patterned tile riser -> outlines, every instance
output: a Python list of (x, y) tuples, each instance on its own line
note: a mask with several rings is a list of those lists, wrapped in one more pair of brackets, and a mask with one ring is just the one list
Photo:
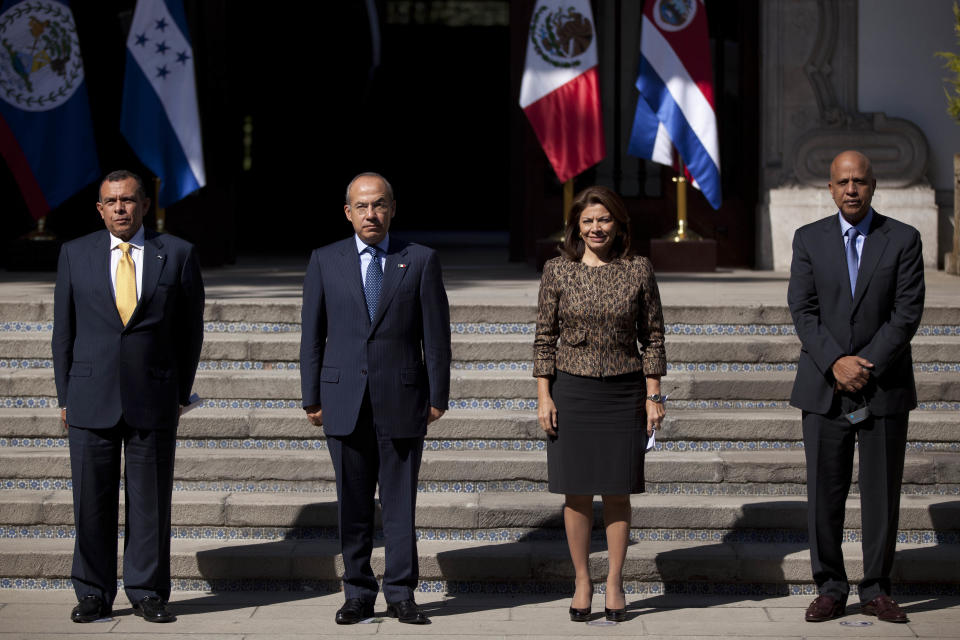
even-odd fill
[[(797, 335), (792, 324), (715, 324), (670, 323), (665, 325), (665, 335), (747, 336), (760, 336)], [(256, 334), (275, 334), (298, 333), (302, 330), (299, 323), (224, 322), (206, 322), (204, 328), (206, 333)], [(535, 335), (535, 323), (451, 323), (451, 332), (455, 334), (468, 335)], [(30, 322), (8, 321), (0, 323), (0, 332), (33, 333), (52, 332), (53, 322)], [(917, 336), (960, 336), (960, 325), (922, 325), (918, 330)]]
[[(694, 582), (672, 583), (627, 581), (622, 584), (627, 596), (692, 595), (712, 595), (746, 597), (816, 596), (816, 585), (809, 583), (716, 583)], [(424, 580), (419, 582), (416, 590), (421, 593), (442, 593), (454, 598), (459, 595), (532, 595), (547, 594), (568, 595), (572, 593), (572, 581), (543, 581), (499, 582)], [(210, 592), (288, 592), (337, 593), (341, 591), (340, 581), (316, 580), (226, 580), (174, 579), (171, 584), (173, 591)], [(956, 583), (893, 584), (892, 595), (896, 597), (915, 596), (960, 596), (960, 584)], [(66, 578), (37, 579), (33, 578), (0, 578), (0, 589), (35, 590), (73, 589), (72, 582)], [(605, 593), (605, 583), (594, 583), (594, 593), (601, 594)], [(857, 585), (851, 585), (851, 597), (857, 594)], [(118, 592), (123, 590), (122, 580), (118, 580)]]
[[(728, 451), (758, 451), (803, 450), (803, 443), (799, 441), (719, 441), (669, 440), (669, 435), (661, 435), (655, 446), (657, 452), (696, 453), (712, 453)], [(177, 448), (188, 450), (257, 450), (326, 451), (325, 440), (268, 439), (225, 439), (207, 440), (181, 439), (177, 441)], [(461, 440), (425, 440), (424, 451), (490, 451), (500, 453), (508, 451), (525, 452), (540, 452), (546, 450), (546, 441), (539, 439), (513, 440), (488, 440), (465, 439)], [(39, 449), (68, 447), (67, 438), (0, 438), (0, 448), (32, 448)], [(960, 442), (908, 442), (907, 452), (941, 451), (960, 452)]]
[[(648, 482), (646, 488), (648, 493), (703, 496), (722, 495), (745, 496), (806, 496), (806, 486), (801, 484), (774, 484), (656, 483)], [(333, 482), (265, 482), (205, 481), (191, 482), (175, 481), (173, 491), (225, 491), (241, 493), (280, 492), (335, 492)], [(418, 492), (425, 493), (541, 492), (547, 492), (547, 482), (517, 481), (484, 481), (480, 482), (460, 481), (456, 482), (422, 482), (418, 484)], [(10, 479), (0, 479), (0, 491), (7, 490), (65, 491), (73, 489), (71, 480), (63, 478), (49, 479), (24, 478)], [(942, 484), (924, 485), (905, 484), (901, 488), (901, 495), (929, 495), (960, 496), (960, 484)], [(858, 495), (858, 489), (855, 483), (851, 488), (851, 495)]]
[[(770, 363), (728, 362), (672, 362), (667, 365), (667, 373), (759, 373), (796, 372), (796, 363), (790, 362)], [(288, 361), (246, 361), (225, 360), (221, 361), (201, 361), (198, 366), (198, 371), (254, 371), (261, 372), (274, 371), (278, 372), (299, 371), (299, 363)], [(522, 361), (454, 361), (451, 366), (453, 371), (462, 371), (531, 372), (533, 368), (532, 362)], [(52, 369), (52, 359), (0, 359), (0, 370)], [(914, 373), (960, 373), (960, 363), (936, 362), (914, 363)]]
[[(753, 400), (739, 401), (706, 399), (704, 400), (670, 400), (670, 407), (677, 409), (748, 409), (753, 410), (790, 409), (789, 402), (782, 400)], [(489, 398), (463, 398), (449, 401), (448, 409), (483, 410), (534, 411), (536, 407), (536, 400), (524, 398), (509, 399)], [(208, 399), (200, 406), (207, 408), (242, 410), (263, 409), (301, 409), (301, 401), (292, 399), (267, 400), (257, 399)], [(40, 408), (53, 409), (58, 407), (56, 397), (7, 397), (0, 397), (0, 410), (7, 408)], [(960, 411), (960, 402), (919, 402), (918, 410), (935, 411)]]
[[(684, 541), (708, 543), (768, 544), (773, 543), (806, 544), (807, 532), (794, 530), (676, 529), (650, 529), (636, 528), (629, 531), (632, 542), (653, 542)], [(192, 527), (174, 526), (170, 538), (178, 540), (267, 541), (298, 540), (329, 540), (337, 538), (337, 529), (333, 527), (302, 527), (292, 528), (270, 527), (218, 527), (204, 526)], [(566, 540), (562, 527), (537, 529), (523, 528), (489, 529), (416, 529), (416, 539), (426, 541), (501, 542), (533, 543), (544, 541)], [(0, 539), (72, 539), (76, 536), (74, 526), (9, 526), (0, 526)], [(897, 543), (940, 545), (960, 545), (960, 531), (924, 531), (898, 531)], [(844, 530), (843, 542), (858, 543), (862, 541), (860, 530)], [(603, 543), (605, 537), (598, 524), (592, 533), (592, 540)], [(383, 540), (382, 530), (376, 530), (375, 540)], [(117, 535), (122, 539), (124, 535), (122, 526)]]

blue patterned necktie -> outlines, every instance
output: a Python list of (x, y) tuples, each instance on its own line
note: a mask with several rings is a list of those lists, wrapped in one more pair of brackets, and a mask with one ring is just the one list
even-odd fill
[(856, 246), (857, 240), (860, 234), (854, 226), (847, 230), (848, 240), (846, 251), (846, 256), (851, 289), (851, 295), (853, 296), (855, 292), (859, 266), (859, 257)]
[(382, 287), (383, 274), (378, 247), (372, 246), (368, 246), (365, 252), (371, 254), (371, 259), (367, 267), (366, 272), (364, 286), (364, 292), (368, 309), (369, 316), (372, 323), (376, 313)]

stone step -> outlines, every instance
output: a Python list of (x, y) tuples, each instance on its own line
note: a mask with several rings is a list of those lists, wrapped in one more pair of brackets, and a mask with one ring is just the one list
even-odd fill
[[(716, 443), (719, 447), (734, 446), (738, 443), (796, 443), (802, 441), (799, 410), (793, 408), (778, 410), (692, 410), (669, 408), (662, 431), (657, 434), (658, 442)], [(254, 440), (263, 441), (324, 439), (323, 431), (308, 424), (301, 409), (241, 410), (202, 408), (190, 412), (181, 418), (177, 437), (182, 440)], [(427, 441), (486, 440), (546, 440), (533, 411), (473, 410), (452, 409), (428, 428)], [(56, 440), (65, 438), (57, 409), (5, 409), (0, 416), (0, 446), (12, 446), (11, 439), (45, 440), (39, 446), (51, 446)], [(960, 413), (945, 411), (917, 411), (910, 412), (909, 443), (936, 443), (960, 451)]]
[[(629, 545), (623, 576), (627, 583), (692, 582), (710, 584), (731, 584), (792, 585), (812, 582), (808, 547), (802, 543), (706, 543), (682, 541), (663, 541)], [(343, 574), (337, 540), (222, 541), (216, 540), (173, 540), (171, 547), (171, 572), (173, 580), (194, 580), (242, 583), (249, 581), (335, 581)], [(480, 582), (513, 583), (531, 581), (546, 583), (572, 580), (574, 575), (565, 540), (532, 542), (420, 541), (418, 547), (421, 588), (432, 582)], [(73, 540), (0, 539), (0, 576), (55, 579), (70, 577)], [(900, 544), (891, 577), (897, 584), (955, 584), (957, 567), (960, 562), (960, 545), (905, 544)], [(843, 544), (850, 580), (862, 579), (862, 559), (859, 543)], [(596, 542), (591, 553), (590, 569), (593, 580), (602, 581), (606, 573), (606, 551)], [(379, 544), (373, 549), (372, 566), (377, 577), (383, 577), (384, 549)]]
[[(735, 374), (708, 372), (673, 372), (663, 380), (664, 391), (674, 400), (689, 400), (784, 401), (789, 398), (795, 375), (789, 371), (760, 372), (756, 370)], [(245, 399), (297, 401), (300, 397), (299, 371), (198, 371), (193, 390), (205, 399)], [(528, 372), (454, 370), (451, 376), (451, 400), (475, 398), (532, 400), (536, 398), (536, 379)], [(23, 369), (0, 372), (0, 397), (56, 397), (52, 370)], [(916, 373), (918, 399), (922, 402), (960, 402), (960, 374), (948, 373)]]
[[(741, 496), (672, 496), (646, 493), (632, 496), (631, 528), (646, 533), (661, 530), (661, 538), (697, 532), (707, 540), (736, 531), (774, 530), (806, 533), (807, 504), (804, 496), (775, 497)], [(309, 492), (269, 494), (199, 491), (173, 493), (172, 524), (177, 527), (204, 527), (215, 537), (221, 529), (270, 528), (293, 530), (328, 529), (337, 527), (337, 508), (335, 494)], [(510, 493), (489, 492), (480, 494), (422, 494), (418, 496), (416, 526), (422, 529), (469, 530), (521, 529), (527, 531), (562, 529), (563, 496), (547, 493)], [(39, 526), (73, 526), (72, 495), (70, 491), (9, 490), (0, 493), (0, 528), (15, 529)], [(934, 532), (960, 540), (960, 503), (946, 496), (911, 496), (901, 497), (900, 532)], [(847, 501), (845, 528), (850, 532), (860, 531), (861, 512), (859, 499), (852, 498)], [(595, 529), (602, 529), (601, 502), (596, 499)], [(120, 508), (120, 523), (124, 522), (124, 510)]]
[[(755, 336), (727, 335), (671, 335), (666, 338), (670, 362), (718, 363), (723, 362), (760, 363), (795, 363), (799, 355), (799, 340), (794, 336), (771, 335)], [(200, 360), (220, 361), (297, 362), (299, 358), (300, 333), (225, 333), (207, 332)], [(452, 334), (453, 360), (466, 362), (481, 361), (531, 362), (533, 350), (533, 336), (520, 334)], [(50, 331), (21, 333), (11, 332), (7, 335), (0, 334), (0, 360), (33, 359), (47, 360), (51, 358)], [(960, 363), (960, 340), (955, 336), (916, 336), (911, 345), (915, 363), (934, 362)]]
[[(804, 485), (806, 476), (803, 450), (759, 450), (750, 451), (688, 452), (656, 451), (646, 456), (645, 469), (646, 481), (660, 489), (670, 484), (714, 487), (713, 491), (729, 491), (750, 486), (756, 492), (767, 494), (795, 491)], [(317, 486), (326, 491), (333, 487), (334, 475), (330, 457), (322, 450), (201, 450), (179, 449), (176, 456), (175, 479), (181, 489), (204, 489), (216, 483), (246, 484), (277, 488)], [(431, 492), (469, 492), (494, 489), (506, 485), (517, 491), (544, 491), (547, 478), (546, 455), (543, 451), (429, 451), (423, 452), (419, 490)], [(69, 454), (65, 446), (39, 449), (8, 447), (0, 450), (0, 488), (67, 488), (50, 483), (55, 480), (65, 481), (70, 478)], [(908, 493), (951, 491), (960, 484), (960, 453), (940, 451), (907, 454), (903, 481)], [(856, 482), (856, 465), (852, 476)]]
[[(254, 361), (267, 363), (278, 362), (299, 362), (300, 333), (237, 334), (223, 333), (206, 333), (201, 354), (201, 361)], [(454, 361), (532, 361), (533, 337), (521, 335), (456, 335), (451, 338)], [(5, 336), (0, 341), (0, 359), (40, 359), (45, 361), (51, 359), (50, 333), (35, 333)]]
[[(793, 324), (784, 299), (784, 304), (752, 304), (707, 305), (668, 304), (663, 307), (666, 323), (696, 323), (765, 325)], [(283, 298), (233, 299), (208, 296), (203, 317), (208, 321), (286, 322), (299, 324), (301, 304), (298, 298)], [(485, 322), (534, 323), (536, 319), (536, 299), (531, 299), (528, 304), (499, 304), (494, 300), (487, 304), (459, 303), (455, 301), (451, 303), (451, 322)], [(27, 300), (6, 299), (0, 302), (0, 322), (31, 321), (50, 321), (53, 317), (53, 296)], [(941, 301), (925, 305), (922, 321), (923, 325), (960, 325), (960, 309)]]

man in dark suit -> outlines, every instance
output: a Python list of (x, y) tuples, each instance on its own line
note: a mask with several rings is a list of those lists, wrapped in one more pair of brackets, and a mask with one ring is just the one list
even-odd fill
[(79, 602), (70, 615), (74, 622), (90, 622), (110, 615), (117, 589), (117, 532), (121, 450), (125, 460), (125, 525), (123, 571), (124, 588), (136, 614), (151, 622), (173, 621), (166, 604), (170, 594), (170, 516), (176, 431), (181, 407), (188, 404), (202, 343), (204, 291), (199, 267), (192, 245), (180, 239), (143, 229), (142, 218), (149, 205), (140, 178), (128, 171), (115, 171), (102, 180), (97, 206), (106, 228), (62, 245), (56, 282), (52, 347), (58, 401), (64, 426), (68, 427), (76, 535), (72, 579)]
[(336, 475), (340, 540), (344, 566), (345, 605), (336, 613), (337, 624), (352, 624), (373, 616), (378, 584), (370, 564), (374, 527), (374, 493), (379, 484), (386, 557), (383, 584), (388, 614), (406, 623), (421, 624), (429, 622), (413, 600), (419, 578), (414, 522), (418, 472), (427, 425), (442, 416), (448, 403), (451, 354), (448, 304), (437, 255), (428, 248), (387, 236), (396, 207), (391, 185), (379, 174), (363, 173), (348, 184), (344, 211), (355, 232), (352, 237), (315, 250), (307, 267), (303, 296), (301, 358), (302, 401), (309, 421), (324, 428)]
[(920, 236), (915, 228), (881, 215), (870, 207), (876, 183), (869, 160), (859, 152), (845, 150), (832, 162), (829, 188), (840, 212), (802, 227), (795, 233), (788, 302), (802, 347), (790, 404), (801, 409), (807, 468), (808, 518), (812, 570), (819, 594), (806, 611), (806, 621), (817, 622), (843, 616), (849, 589), (841, 548), (845, 506), (851, 480), (855, 442), (859, 443), (859, 485), (861, 500), (863, 578), (858, 587), (862, 613), (890, 622), (907, 622), (907, 617), (890, 597), (890, 574), (894, 557), (909, 411), (917, 405), (910, 342), (921, 321), (925, 290)]

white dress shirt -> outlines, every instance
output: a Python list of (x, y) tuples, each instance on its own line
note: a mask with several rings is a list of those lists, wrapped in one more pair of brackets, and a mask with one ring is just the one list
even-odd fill
[[(142, 225), (131, 239), (127, 242), (131, 245), (130, 252), (131, 257), (134, 263), (135, 270), (137, 301), (139, 302), (142, 289), (142, 278), (144, 247), (144, 229)], [(114, 298), (116, 300), (116, 273), (118, 264), (124, 252), (117, 246), (124, 241), (110, 234), (110, 276)]]
[[(365, 252), (368, 247), (355, 233), (355, 240), (360, 260), (360, 268), (362, 281), (365, 286), (367, 268), (372, 257), (369, 253)], [(385, 267), (386, 256), (389, 244), (389, 235), (387, 234), (381, 242), (375, 245), (380, 251), (381, 270), (384, 271)]]

